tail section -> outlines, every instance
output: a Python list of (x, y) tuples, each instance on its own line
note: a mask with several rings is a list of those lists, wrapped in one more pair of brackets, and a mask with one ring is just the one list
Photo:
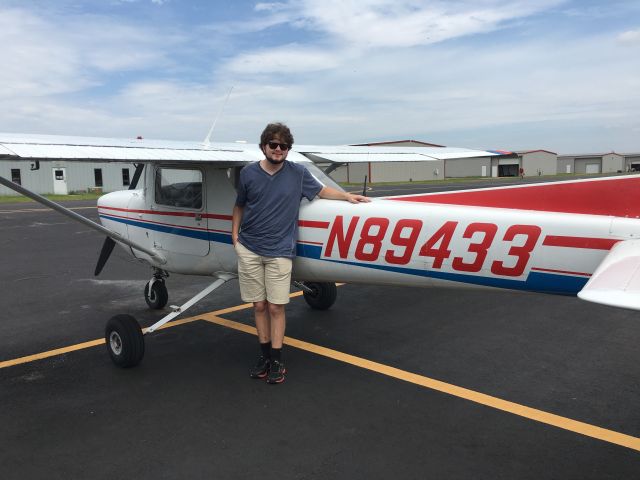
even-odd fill
[(578, 297), (584, 300), (606, 305), (636, 310), (640, 310), (640, 240), (626, 240), (615, 245), (603, 260), (582, 290), (578, 293)]
[(393, 197), (387, 197), (391, 200), (471, 206), (582, 214), (640, 218), (640, 175), (634, 175), (570, 181), (499, 187), (473, 190), (445, 192)]

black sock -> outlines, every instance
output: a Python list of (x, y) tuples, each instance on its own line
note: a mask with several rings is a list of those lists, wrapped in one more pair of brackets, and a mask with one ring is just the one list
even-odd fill
[(273, 361), (277, 361), (280, 362), (281, 360), (281, 354), (282, 348), (276, 349), (277, 348), (272, 348), (271, 351), (271, 358)]
[(271, 342), (266, 342), (268, 343), (260, 343), (261, 352), (263, 357), (269, 359), (271, 354)]

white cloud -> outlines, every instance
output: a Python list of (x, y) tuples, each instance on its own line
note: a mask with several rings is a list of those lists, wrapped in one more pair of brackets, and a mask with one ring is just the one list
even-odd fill
[(158, 35), (148, 29), (123, 25), (109, 18), (94, 16), (69, 16), (52, 20), (22, 9), (0, 9), (0, 42), (3, 46), (3, 65), (2, 70), (3, 86), (0, 96), (27, 95), (38, 96), (74, 92), (98, 85), (104, 81), (102, 77), (105, 72), (122, 72), (128, 70), (140, 70), (168, 63), (163, 50), (169, 43), (180, 41), (168, 35)]
[(481, 2), (461, 1), (435, 1), (427, 3), (415, 0), (305, 0), (302, 14), (308, 26), (326, 32), (339, 39), (350, 44), (368, 47), (407, 47), (432, 44), (445, 40), (473, 34), (490, 32), (498, 28), (503, 22), (528, 16), (563, 2), (560, 0), (543, 0), (526, 2), (515, 0), (486, 0)]
[(257, 3), (254, 8), (255, 11), (261, 12), (265, 11), (270, 12), (278, 12), (287, 9), (288, 5), (286, 3), (276, 2), (272, 2), (268, 3), (264, 2), (262, 3)]
[(636, 30), (632, 30), (624, 32), (619, 34), (617, 38), (619, 42), (629, 44), (640, 44), (640, 29)]
[[(420, 140), (471, 147), (540, 148), (562, 151), (598, 150), (597, 141), (619, 150), (639, 150), (637, 112), (640, 107), (640, 63), (631, 61), (628, 48), (620, 48), (620, 43), (636, 45), (638, 30), (630, 30), (615, 37), (610, 32), (566, 35), (560, 28), (529, 36), (514, 28), (508, 34), (487, 35), (479, 41), (473, 34), (491, 32), (553, 7), (558, 1), (523, 2), (498, 0), (443, 2), (368, 0), (308, 0), (300, 2), (258, 4), (246, 21), (221, 21), (206, 28), (176, 23), (150, 26), (128, 17), (83, 15), (46, 16), (20, 9), (0, 11), (0, 42), (7, 52), (3, 59), (3, 88), (0, 92), (0, 130), (52, 133), (202, 140), (232, 85), (234, 90), (212, 137), (217, 140), (256, 140), (265, 122), (277, 120), (291, 124), (298, 143), (349, 143), (412, 137)], [(574, 21), (592, 21), (588, 15)], [(457, 42), (440, 41), (459, 37)]]
[(336, 54), (329, 51), (292, 44), (269, 49), (263, 49), (241, 54), (237, 56), (226, 65), (226, 69), (233, 73), (242, 74), (257, 74), (276, 73), (284, 75), (299, 73), (314, 72), (332, 69), (340, 65), (341, 61)]

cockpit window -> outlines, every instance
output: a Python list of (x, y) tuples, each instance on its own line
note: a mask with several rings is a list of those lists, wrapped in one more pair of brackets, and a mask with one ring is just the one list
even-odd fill
[[(331, 178), (326, 174), (318, 167), (314, 164), (310, 162), (301, 162), (300, 164), (307, 168), (314, 177), (324, 185), (332, 187), (343, 192), (343, 188), (339, 185)], [(227, 175), (233, 186), (237, 189), (237, 185), (239, 180), (239, 175), (242, 167), (232, 167), (227, 170)]]
[(318, 167), (314, 164), (310, 162), (305, 162), (301, 164), (319, 181), (325, 186), (329, 186), (338, 190), (343, 191), (344, 189)]
[(167, 168), (162, 167), (156, 170), (155, 183), (155, 203), (175, 207), (193, 209), (202, 209), (202, 172), (197, 169)]

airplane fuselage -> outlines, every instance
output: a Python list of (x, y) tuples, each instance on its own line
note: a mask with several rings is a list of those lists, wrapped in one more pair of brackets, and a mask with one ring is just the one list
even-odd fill
[[(574, 295), (581, 289), (612, 246), (619, 241), (640, 236), (640, 220), (610, 216), (409, 201), (411, 199), (395, 198), (391, 199), (373, 199), (372, 203), (351, 204), (347, 202), (317, 199), (311, 202), (303, 200), (300, 211), (298, 244), (293, 276), (296, 280), (425, 286), (442, 285), (473, 285)], [(157, 264), (146, 254), (131, 249), (134, 256), (170, 272), (205, 275), (236, 271), (236, 259), (231, 240), (231, 213), (235, 198), (233, 171), (212, 167), (195, 167), (202, 179), (201, 202), (190, 204), (163, 200), (158, 193), (161, 174), (148, 168), (142, 189), (106, 194), (98, 202), (100, 218), (105, 226), (136, 242), (160, 253), (167, 259), (166, 264)], [(186, 192), (191, 186), (182, 181), (180, 185)]]

